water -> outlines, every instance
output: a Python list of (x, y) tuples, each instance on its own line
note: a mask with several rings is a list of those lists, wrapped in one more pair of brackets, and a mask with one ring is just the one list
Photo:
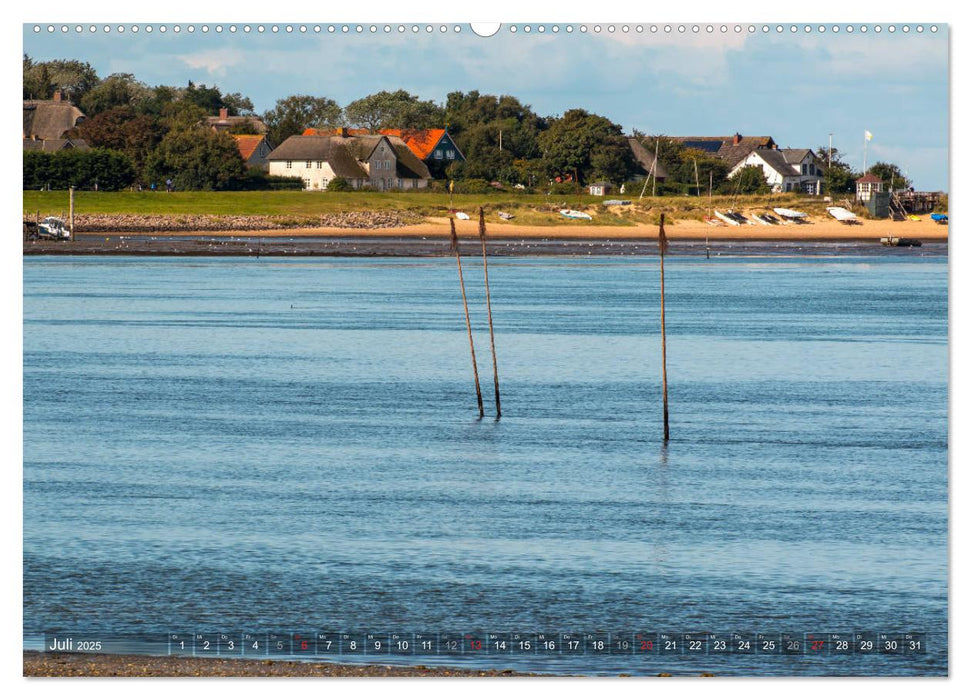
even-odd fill
[[(666, 292), (672, 441), (661, 445), (659, 302), (656, 258), (501, 259), (490, 266), (504, 418), (478, 421), (454, 259), (25, 258), (24, 272), (24, 647), (39, 647), (45, 631), (159, 636), (171, 632), (750, 632), (782, 633), (927, 632), (927, 653), (921, 655), (787, 656), (461, 656), (437, 662), (558, 673), (645, 673), (938, 675), (947, 673), (947, 259), (881, 257), (668, 259)], [(492, 410), (491, 363), (479, 265), (471, 257), (465, 267), (487, 413)]]

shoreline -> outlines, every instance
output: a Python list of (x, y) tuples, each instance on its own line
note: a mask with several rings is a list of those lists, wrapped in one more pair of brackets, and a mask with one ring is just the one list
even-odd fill
[(45, 677), (306, 677), (359, 678), (408, 677), (418, 678), (459, 677), (537, 677), (541, 675), (509, 670), (482, 670), (420, 665), (391, 665), (369, 664), (360, 665), (283, 659), (233, 659), (221, 657), (209, 658), (173, 656), (150, 656), (131, 654), (118, 654), (53, 653), (23, 650), (23, 677)]
[[(76, 241), (24, 241), (23, 256), (91, 256), (282, 257), (443, 257), (452, 255), (448, 237), (438, 237), (348, 235), (344, 236), (276, 236), (265, 238), (257, 236), (163, 235), (88, 236), (79, 234)], [(705, 239), (669, 237), (669, 254), (676, 257), (778, 255), (843, 255), (854, 256), (867, 255), (923, 257), (948, 255), (948, 240), (927, 240), (921, 247), (888, 247), (871, 238), (763, 238)], [(486, 239), (489, 256), (653, 256), (657, 254), (657, 238), (557, 237), (504, 238), (492, 236)], [(476, 256), (482, 254), (479, 238), (466, 236), (459, 239), (462, 255)]]

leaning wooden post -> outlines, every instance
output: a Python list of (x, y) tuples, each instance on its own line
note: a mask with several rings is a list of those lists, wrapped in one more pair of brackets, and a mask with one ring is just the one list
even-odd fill
[(664, 438), (665, 443), (669, 440), (669, 420), (666, 363), (666, 337), (664, 291), (664, 258), (668, 245), (664, 230), (664, 213), (662, 212), (660, 217), (659, 236), (660, 280), (660, 289), (662, 356), (662, 376), (663, 410)]
[(74, 231), (75, 227), (74, 222), (74, 188), (72, 185), (69, 189), (69, 227), (71, 240), (74, 241), (75, 239)]
[(481, 242), (484, 268), (485, 287), (492, 359), (494, 374), (494, 386), (496, 409), (496, 419), (501, 418), (501, 406), (496, 354), (494, 338), (494, 333), (491, 308), (491, 298), (489, 285), (486, 243), (486, 229), (483, 208), (479, 207), (479, 233)]
[(484, 416), (483, 402), (477, 369), (473, 338), (462, 270), (458, 240), (455, 228), (454, 218), (450, 218), (451, 238), (451, 247), (455, 254), (457, 262), (460, 284), (461, 293), (464, 309), (470, 346), (472, 365), (480, 420)]

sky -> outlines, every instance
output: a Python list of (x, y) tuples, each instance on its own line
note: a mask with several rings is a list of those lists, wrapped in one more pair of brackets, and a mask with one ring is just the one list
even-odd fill
[(466, 24), (413, 32), (410, 23), (401, 34), (396, 23), (387, 34), (383, 24), (343, 33), (339, 24), (331, 34), (327, 24), (287, 33), (283, 23), (275, 34), (268, 23), (262, 35), (253, 23), (249, 33), (214, 24), (196, 23), (191, 34), (184, 23), (179, 33), (139, 25), (139, 31), (111, 29), (65, 33), (23, 25), (24, 51), (34, 59), (75, 58), (89, 62), (101, 76), (128, 72), (150, 85), (216, 84), (224, 92), (239, 92), (251, 98), (258, 113), (272, 107), (276, 100), (292, 94), (326, 95), (342, 105), (376, 91), (401, 89), (441, 103), (452, 90), (514, 95), (545, 117), (577, 106), (605, 116), (631, 130), (672, 135), (769, 135), (782, 147), (820, 147), (832, 142), (854, 168), (862, 167), (865, 130), (873, 135), (867, 146), (867, 164), (882, 160), (897, 163), (921, 190), (948, 190), (949, 96), (948, 25), (916, 32), (861, 30), (833, 33), (831, 23), (824, 31), (786, 24), (780, 34), (774, 25), (721, 32), (721, 24), (692, 28), (650, 31), (650, 26), (594, 30), (593, 24), (553, 33), (551, 24), (539, 25), (504, 25), (492, 38), (477, 37)]

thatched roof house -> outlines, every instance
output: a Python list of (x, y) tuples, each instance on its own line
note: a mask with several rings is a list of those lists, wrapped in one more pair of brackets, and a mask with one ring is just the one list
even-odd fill
[(23, 100), (23, 139), (30, 139), (38, 138), (43, 140), (62, 139), (67, 131), (75, 127), (85, 119), (84, 113), (70, 102), (62, 99), (60, 91), (56, 91), (52, 100)]
[(353, 135), (342, 129), (337, 135), (306, 135), (292, 136), (271, 152), (268, 158), (271, 174), (302, 178), (306, 189), (326, 189), (330, 181), (337, 177), (343, 178), (354, 188), (369, 187), (380, 190), (425, 188), (431, 178), (427, 165), (414, 154), (402, 139), (393, 136), (375, 135)]

